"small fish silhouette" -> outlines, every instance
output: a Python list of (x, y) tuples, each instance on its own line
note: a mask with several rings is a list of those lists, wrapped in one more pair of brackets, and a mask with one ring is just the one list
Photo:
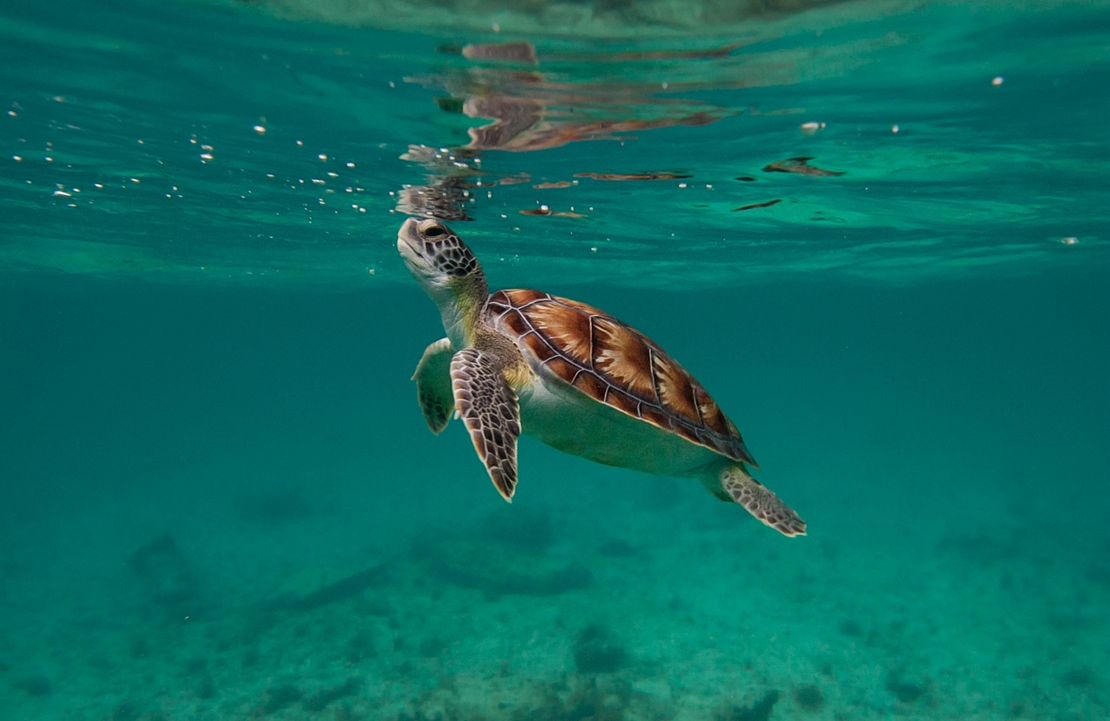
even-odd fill
[(822, 169), (815, 166), (808, 165), (808, 161), (813, 159), (813, 156), (800, 156), (775, 162), (763, 168), (763, 172), (781, 172), (801, 174), (812, 177), (835, 176), (843, 175), (844, 171), (834, 171)]
[(781, 202), (781, 199), (774, 199), (769, 201), (741, 206), (733, 209), (734, 212), (739, 211), (744, 211), (759, 208), (769, 207)]

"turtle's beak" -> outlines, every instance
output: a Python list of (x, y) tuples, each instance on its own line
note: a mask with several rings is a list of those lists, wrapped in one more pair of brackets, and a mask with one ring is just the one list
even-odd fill
[(420, 230), (419, 220), (415, 218), (409, 218), (402, 225), (398, 232), (397, 247), (410, 273), (425, 287), (436, 284), (440, 279), (441, 274), (437, 269), (434, 260), (429, 254), (429, 249)]
[(397, 247), (402, 256), (409, 259), (422, 254), (423, 244), (418, 232), (418, 221), (414, 218), (409, 218), (402, 225), (398, 233)]

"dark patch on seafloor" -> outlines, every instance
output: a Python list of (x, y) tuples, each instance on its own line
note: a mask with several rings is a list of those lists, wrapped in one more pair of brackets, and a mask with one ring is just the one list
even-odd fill
[(127, 565), (135, 576), (142, 581), (147, 599), (152, 606), (173, 617), (193, 612), (200, 596), (198, 580), (190, 564), (169, 534), (164, 534), (142, 546), (127, 557)]
[(53, 685), (49, 677), (39, 674), (35, 674), (16, 679), (13, 683), (14, 687), (32, 697), (42, 697), (49, 696), (53, 690)]
[(742, 707), (730, 706), (720, 710), (714, 715), (714, 721), (768, 721), (779, 698), (780, 692), (776, 690), (770, 690), (762, 698), (749, 707)]
[[(351, 676), (341, 683), (331, 686), (321, 687), (307, 697), (302, 689), (290, 683), (282, 683), (271, 686), (263, 694), (258, 706), (251, 712), (251, 716), (256, 718), (271, 715), (298, 704), (307, 712), (314, 714), (321, 712), (334, 703), (357, 694), (364, 682), (357, 677)], [(337, 719), (349, 714), (342, 708), (334, 713)]]
[(817, 712), (823, 707), (824, 699), (820, 687), (814, 684), (808, 684), (796, 688), (793, 693), (795, 701), (799, 707), (808, 712)]
[(322, 687), (306, 699), (303, 704), (306, 711), (313, 712), (323, 711), (329, 705), (344, 698), (355, 695), (360, 689), (362, 685), (362, 680), (356, 677), (349, 677), (343, 683), (329, 687)]
[(242, 520), (267, 525), (277, 525), (303, 519), (314, 515), (315, 510), (307, 501), (298, 487), (274, 488), (257, 494), (240, 495), (233, 503), (235, 514)]
[(252, 715), (259, 716), (272, 714), (300, 701), (303, 696), (303, 691), (290, 683), (283, 683), (269, 687), (264, 693), (260, 704)]
[(646, 557), (645, 549), (641, 546), (634, 545), (621, 539), (613, 539), (603, 543), (598, 546), (598, 552), (603, 556), (615, 558), (629, 558)]
[(480, 591), (490, 598), (512, 594), (541, 596), (558, 595), (589, 587), (592, 582), (592, 573), (578, 561), (569, 562), (552, 557), (547, 553), (555, 535), (551, 521), (547, 514), (532, 512), (497, 513), (493, 512), (474, 527), (461, 531), (429, 529), (415, 537), (410, 549), (410, 557), (424, 565), (435, 578), (451, 584)]
[(613, 673), (619, 671), (627, 664), (628, 656), (621, 642), (611, 630), (598, 624), (592, 624), (580, 630), (575, 636), (573, 643), (573, 653), (576, 670), (582, 673)]
[(412, 701), (408, 711), (389, 717), (389, 721), (631, 721), (635, 719), (648, 719), (652, 721), (666, 721), (675, 715), (670, 701), (661, 701), (634, 692), (630, 681), (622, 678), (573, 674), (551, 682), (530, 681), (521, 686), (513, 696), (500, 702), (490, 702), (490, 708), (496, 708), (497, 712), (487, 713), (485, 709), (480, 710), (461, 700), (446, 699), (435, 694)]
[(389, 564), (381, 563), (322, 586), (315, 591), (302, 596), (286, 595), (273, 600), (268, 604), (268, 608), (273, 611), (307, 612), (359, 596), (366, 590), (381, 584), (385, 580)]
[(888, 678), (886, 685), (886, 689), (900, 702), (904, 704), (912, 704), (917, 701), (928, 693), (930, 686), (929, 681), (918, 682), (908, 681), (899, 673), (892, 672)]

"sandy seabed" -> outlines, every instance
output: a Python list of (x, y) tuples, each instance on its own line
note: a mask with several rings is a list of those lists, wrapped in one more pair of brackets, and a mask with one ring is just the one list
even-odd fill
[[(411, 511), (374, 509), (372, 496), (345, 499), (294, 489), (209, 494), (171, 510), (148, 496), (86, 506), (52, 527), (27, 517), (27, 533), (0, 553), (5, 576), (0, 603), (0, 698), (10, 719), (430, 719), (755, 721), (759, 719), (1106, 719), (1109, 577), (1102, 544), (1077, 552), (1045, 514), (1012, 509), (979, 524), (922, 509), (917, 523), (882, 511), (882, 498), (847, 522), (828, 499), (797, 498), (810, 523), (810, 537), (786, 541), (734, 507), (718, 503), (690, 484), (620, 474), (605, 489), (579, 482), (564, 496), (519, 498), (511, 507), (486, 497), (483, 486), (459, 490), (463, 515), (429, 511), (425, 525), (415, 525)], [(172, 473), (154, 484), (165, 489), (178, 484)]]

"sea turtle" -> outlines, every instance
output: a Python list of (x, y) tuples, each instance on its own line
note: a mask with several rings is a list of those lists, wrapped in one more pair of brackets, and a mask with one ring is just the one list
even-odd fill
[(510, 502), (517, 483), (517, 438), (522, 431), (559, 450), (601, 463), (661, 475), (698, 478), (716, 497), (742, 505), (759, 520), (787, 536), (805, 535), (805, 522), (771, 491), (750, 476), (747, 467), (757, 467), (736, 427), (689, 373), (642, 333), (588, 305), (533, 290), (511, 289), (490, 294), (480, 262), (458, 235), (437, 219), (411, 217), (399, 228), (398, 248), (412, 274), (439, 308), (447, 336), (428, 345), (415, 371), (419, 402), (429, 428), (438, 435), (453, 414), (462, 419), (495, 487)]

